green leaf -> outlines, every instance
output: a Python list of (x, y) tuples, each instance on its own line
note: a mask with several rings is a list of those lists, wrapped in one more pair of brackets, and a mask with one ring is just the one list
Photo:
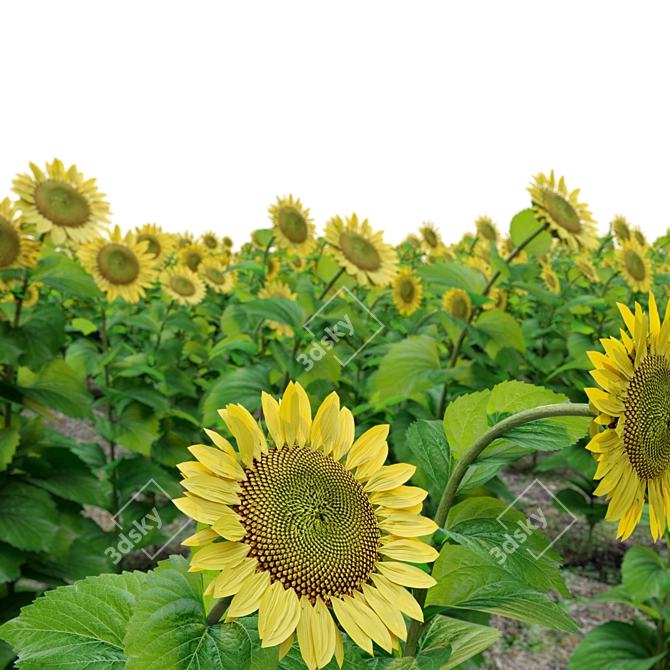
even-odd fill
[(13, 458), (20, 441), (20, 436), (18, 428), (10, 426), (0, 429), (0, 472), (5, 471)]
[(432, 575), (439, 582), (428, 591), (426, 605), (477, 610), (505, 616), (530, 623), (536, 623), (551, 629), (575, 632), (579, 631), (579, 626), (541, 591), (515, 578), (502, 567), (490, 565), (488, 561), (482, 558), (466, 547), (455, 545), (444, 545), (439, 556), (434, 565)]
[(445, 435), (442, 423), (438, 421), (420, 420), (411, 424), (405, 433), (410, 448), (431, 481), (435, 490), (441, 492), (446, 486), (450, 471), (450, 448), (449, 443)]
[(132, 451), (138, 452), (146, 456), (150, 455), (151, 445), (159, 437), (159, 420), (153, 410), (140, 402), (132, 402), (122, 411), (114, 425), (114, 433), (116, 441), (121, 445)]
[[(517, 248), (543, 225), (535, 218), (535, 215), (531, 208), (520, 211), (512, 220), (510, 226), (510, 237)], [(524, 247), (524, 251), (529, 255), (534, 256), (539, 256), (548, 252), (552, 243), (552, 237), (548, 232), (544, 231), (537, 236), (534, 240)]]
[(270, 298), (266, 299), (258, 299), (245, 303), (241, 308), (247, 316), (253, 319), (266, 319), (279, 322), (290, 326), (296, 331), (301, 329), (306, 319), (306, 315), (304, 310), (298, 302), (285, 298)]
[(70, 322), (72, 327), (81, 332), (86, 336), (92, 333), (97, 332), (98, 328), (93, 322), (85, 318), (77, 317)]
[(511, 315), (499, 309), (494, 309), (482, 314), (477, 320), (475, 326), (477, 330), (486, 334), (490, 339), (486, 347), (487, 352), (493, 359), (503, 348), (512, 348), (524, 354), (526, 351), (526, 345), (521, 327)]
[(101, 295), (92, 277), (75, 261), (67, 257), (64, 253), (51, 252), (43, 246), (43, 257), (38, 261), (38, 266), (32, 273), (32, 278), (41, 282), (66, 294), (82, 298), (95, 299)]
[(492, 392), (487, 390), (458, 397), (447, 406), (443, 420), (445, 433), (453, 453), (459, 458), (472, 446), (476, 439), (482, 436), (488, 429), (487, 407)]
[(224, 408), (230, 403), (241, 404), (251, 412), (259, 408), (261, 404), (261, 391), (271, 391), (268, 368), (260, 363), (250, 367), (240, 368), (220, 377), (217, 381), (213, 383), (203, 400), (204, 425), (213, 425), (219, 422), (218, 410)]
[(56, 506), (50, 495), (45, 491), (20, 481), (11, 480), (0, 489), (0, 539), (19, 549), (30, 551), (49, 551), (59, 527), (59, 521)]
[(670, 573), (665, 567), (659, 555), (649, 547), (641, 546), (635, 546), (626, 551), (621, 568), (623, 585), (635, 602), (643, 602), (656, 597), (662, 597), (670, 591)]
[(492, 417), (494, 423), (498, 423), (501, 419), (509, 415), (544, 405), (563, 403), (568, 401), (567, 397), (547, 389), (520, 381), (505, 381), (495, 386), (492, 391), (487, 411)]
[(12, 582), (18, 580), (21, 574), (20, 567), (25, 561), (25, 557), (23, 553), (10, 545), (0, 541), (0, 584), (8, 582)]
[(572, 655), (567, 670), (636, 670), (650, 670), (665, 654), (653, 655), (652, 641), (654, 636), (654, 630), (638, 621), (631, 625), (616, 621), (607, 623), (594, 629), (587, 634)]
[(21, 365), (25, 365), (35, 372), (39, 370), (48, 361), (59, 355), (65, 341), (65, 317), (62, 310), (55, 304), (45, 304), (35, 309), (24, 323), (17, 329), (21, 334), (24, 353), (21, 359)]
[(118, 393), (138, 401), (154, 409), (155, 412), (162, 415), (170, 409), (170, 404), (168, 400), (165, 396), (155, 389), (153, 385), (139, 378), (121, 378), (115, 381), (113, 389), (105, 389), (105, 392), (111, 394)]
[(66, 350), (65, 361), (82, 382), (87, 377), (92, 374), (96, 367), (96, 358), (100, 352), (94, 343), (82, 338), (80, 338), (72, 343)]
[(460, 288), (474, 294), (481, 294), (486, 284), (486, 280), (479, 271), (456, 262), (450, 262), (448, 263), (437, 263), (429, 265), (421, 265), (417, 270), (417, 274), (429, 283), (441, 284), (445, 287), (453, 287)]
[(216, 357), (234, 351), (242, 351), (250, 355), (256, 354), (258, 350), (258, 346), (252, 340), (248, 335), (241, 333), (229, 336), (218, 342), (212, 349), (209, 354), (209, 359), (211, 360)]
[(21, 670), (44, 670), (48, 668), (68, 668), (72, 670), (122, 670), (126, 667), (123, 646), (126, 625), (130, 618), (135, 600), (146, 578), (144, 573), (137, 572), (118, 575), (102, 575), (88, 578), (75, 584), (48, 591), (31, 605), (23, 609), (19, 617), (12, 620), (0, 627), (0, 636), (10, 642), (18, 653)]
[(265, 264), (259, 261), (248, 260), (229, 267), (227, 269), (223, 270), (221, 274), (224, 274), (235, 271), (240, 272), (250, 272), (263, 277), (267, 273), (267, 268)]

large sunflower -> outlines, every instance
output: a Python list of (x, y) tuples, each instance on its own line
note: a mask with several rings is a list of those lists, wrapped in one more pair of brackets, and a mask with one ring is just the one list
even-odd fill
[(49, 233), (55, 245), (62, 245), (68, 238), (77, 243), (86, 243), (100, 236), (100, 232), (109, 222), (109, 204), (104, 200), (105, 195), (98, 192), (95, 179), (85, 180), (82, 173), (78, 172), (75, 165), (66, 170), (60, 160), (56, 159), (50, 164), (46, 164), (46, 176), (35, 164), (29, 163), (33, 176), (26, 174), (18, 175), (13, 181), (13, 191), (19, 195), (21, 199), (19, 204), (25, 223), (35, 225), (37, 234)]
[(528, 189), (536, 215), (539, 220), (548, 224), (550, 229), (573, 249), (579, 247), (594, 249), (598, 247), (598, 241), (596, 235), (596, 224), (586, 206), (578, 201), (579, 188), (568, 194), (563, 176), (556, 184), (553, 169), (548, 179), (543, 173), (537, 175), (534, 182)]
[(443, 242), (440, 233), (432, 221), (424, 221), (419, 229), (420, 241), (420, 247), (423, 252), (434, 254), (443, 247)]
[(652, 283), (652, 266), (651, 261), (643, 248), (632, 241), (623, 245), (616, 251), (615, 256), (622, 274), (626, 282), (634, 291), (645, 292), (649, 291)]
[(397, 272), (398, 259), (397, 254), (392, 246), (383, 242), (383, 232), (373, 233), (366, 218), (360, 223), (355, 213), (350, 217), (346, 217), (346, 223), (338, 216), (333, 217), (326, 225), (325, 236), (328, 244), (325, 248), (325, 252), (333, 257), (346, 272), (356, 278), (359, 284), (364, 285), (370, 284), (380, 287), (388, 286)]
[(197, 461), (180, 464), (186, 497), (174, 501), (181, 511), (208, 527), (184, 541), (187, 546), (204, 546), (191, 558), (191, 571), (220, 570), (205, 591), (219, 598), (234, 596), (227, 611), (227, 621), (258, 611), (258, 631), (264, 647), (280, 645), (280, 657), (287, 653), (296, 635), (304, 661), (310, 670), (325, 667), (334, 655), (341, 666), (344, 647), (334, 617), (354, 642), (372, 655), (373, 641), (390, 653), (399, 647), (398, 638), (406, 639), (406, 626), (402, 613), (423, 621), (422, 610), (405, 587), (428, 588), (436, 581), (411, 563), (433, 562), (438, 553), (417, 538), (436, 531), (436, 523), (419, 515), (426, 491), (405, 485), (416, 467), (402, 463), (386, 466), (388, 425), (373, 426), (354, 442), (354, 419), (349, 409), (341, 408), (336, 392), (326, 398), (313, 419), (309, 400), (301, 385), (290, 383), (280, 402), (263, 392), (262, 404), (271, 444), (253, 416), (241, 405), (229, 405), (219, 412), (237, 442), (237, 449), (214, 431), (206, 431), (216, 448), (200, 445), (189, 447)]
[(465, 290), (457, 288), (453, 288), (444, 293), (442, 301), (443, 307), (446, 312), (452, 316), (463, 320), (468, 321), (472, 314), (472, 304), (470, 296)]
[[(284, 298), (293, 301), (297, 301), (297, 294), (292, 292), (289, 286), (280, 281), (269, 281), (258, 293), (258, 298), (263, 299)], [(280, 335), (285, 335), (291, 338), (294, 334), (293, 329), (288, 325), (272, 320), (268, 320), (269, 327)]]
[(21, 227), (21, 218), (17, 211), (16, 205), (12, 205), (8, 197), (0, 202), (0, 270), (34, 267), (36, 262), (37, 243), (25, 234)]
[(184, 306), (191, 306), (199, 304), (205, 297), (207, 288), (201, 278), (187, 267), (182, 265), (178, 265), (164, 271), (161, 275), (160, 279), (162, 287), (166, 295), (172, 300), (178, 304)]
[(168, 233), (163, 232), (161, 228), (154, 224), (147, 224), (143, 226), (136, 228), (137, 243), (145, 241), (148, 243), (147, 252), (152, 255), (153, 259), (155, 265), (159, 265), (173, 252), (175, 245), (175, 240), (173, 236)]
[(313, 221), (309, 216), (309, 209), (303, 207), (299, 199), (294, 200), (292, 194), (288, 198), (277, 198), (277, 203), (270, 206), (268, 211), (273, 225), (273, 233), (281, 249), (291, 250), (298, 256), (305, 257), (311, 252), (315, 244), (314, 234), (315, 228)]
[(216, 292), (225, 294), (229, 293), (234, 287), (237, 280), (237, 271), (226, 272), (226, 266), (223, 264), (211, 259), (206, 259), (199, 267), (199, 273), (206, 284)]
[(181, 249), (178, 254), (179, 262), (189, 268), (191, 271), (196, 272), (199, 266), (208, 256), (206, 249), (202, 244), (196, 243), (192, 243)]
[(107, 299), (111, 302), (118, 296), (131, 303), (135, 303), (145, 296), (145, 290), (155, 282), (157, 273), (152, 255), (147, 251), (148, 242), (138, 243), (134, 234), (129, 232), (123, 238), (118, 224), (107, 240), (98, 238), (80, 247), (77, 253), (82, 266), (92, 275), (99, 288), (107, 293)]
[(631, 232), (630, 225), (624, 216), (618, 215), (612, 220), (611, 225), (618, 242), (621, 244), (629, 242), (631, 239)]
[(496, 226), (490, 218), (486, 216), (481, 216), (474, 222), (479, 236), (488, 242), (492, 241), (497, 244), (499, 238), (499, 232)]
[(416, 276), (412, 270), (408, 268), (401, 268), (393, 281), (393, 300), (400, 315), (411, 316), (421, 305), (423, 291), (420, 278)]
[(612, 337), (601, 341), (606, 353), (588, 352), (595, 369), (590, 373), (601, 388), (584, 389), (593, 404), (602, 414), (595, 421), (606, 428), (592, 439), (587, 448), (596, 454), (599, 464), (594, 478), (601, 481), (594, 494), (606, 495), (609, 502), (606, 519), (619, 522), (617, 538), (628, 539), (641, 517), (645, 500), (649, 502), (651, 532), (654, 540), (663, 535), (670, 510), (670, 309), (666, 313), (662, 326), (654, 296), (649, 294), (649, 316), (635, 303), (635, 316), (626, 305), (618, 305), (630, 335), (621, 329), (621, 341)]

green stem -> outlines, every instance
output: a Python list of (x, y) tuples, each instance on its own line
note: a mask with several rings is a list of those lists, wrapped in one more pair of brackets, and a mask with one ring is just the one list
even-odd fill
[(366, 313), (366, 317), (365, 322), (369, 321), (370, 314), (374, 309), (379, 302), (379, 301), (388, 296), (392, 294), (392, 290), (388, 290), (380, 294), (373, 302), (369, 309)]
[(158, 334), (155, 350), (154, 357), (158, 352), (162, 337), (163, 332), (166, 325), (167, 319), (173, 306), (175, 301), (173, 299), (169, 304), (167, 308), (160, 328)]
[(613, 236), (611, 226), (610, 227), (610, 231), (606, 237), (603, 240), (600, 246), (595, 255), (599, 255), (603, 250), (608, 243), (608, 242), (612, 240)]
[(319, 301), (323, 300), (327, 293), (332, 288), (335, 283), (342, 275), (345, 271), (345, 268), (341, 268), (336, 274), (330, 281), (323, 290), (321, 294), (318, 299)]
[(275, 239), (273, 234), (270, 239), (267, 245), (265, 250), (263, 259), (263, 263), (267, 265), (267, 260), (269, 253), (270, 248)]
[[(19, 298), (16, 301), (16, 308), (12, 327), (15, 329), (19, 327), (23, 303), (23, 299)], [(4, 427), (7, 428), (11, 426), (12, 416), (12, 406), (11, 401), (8, 400), (5, 406), (4, 421)], [(15, 370), (13, 365), (8, 365), (5, 374), (8, 384), (12, 385), (15, 381)], [(25, 294), (28, 283), (28, 278), (24, 278), (21, 294)]]
[(436, 309), (426, 313), (425, 315), (421, 317), (412, 330), (410, 335), (415, 335), (418, 330), (424, 323), (435, 315), (439, 313), (439, 309)]
[[(518, 413), (498, 423), (477, 439), (467, 452), (457, 462), (448, 480), (447, 485), (442, 495), (435, 517), (435, 522), (439, 527), (443, 528), (459, 487), (469, 468), (489, 445), (509, 431), (520, 426), (536, 421), (548, 418), (571, 416), (591, 417), (592, 413), (588, 404), (561, 403), (561, 404), (541, 406)], [(416, 620), (411, 620), (404, 652), (405, 657), (413, 656), (424, 625)], [(422, 608), (425, 604), (427, 589), (415, 590), (415, 597)]]
[(223, 615), (229, 607), (232, 600), (232, 596), (228, 596), (217, 600), (210, 611), (207, 616), (207, 623), (211, 626), (216, 625), (221, 619)]

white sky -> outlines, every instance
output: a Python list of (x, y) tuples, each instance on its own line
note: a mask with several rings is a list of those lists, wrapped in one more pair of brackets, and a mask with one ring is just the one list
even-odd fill
[(213, 229), (242, 243), (252, 229), (269, 226), (266, 211), (277, 195), (292, 193), (310, 207), (319, 231), (331, 215), (357, 213), (395, 244), (427, 218), (435, 221), (447, 241), (454, 241), (484, 213), (507, 231), (511, 217), (529, 204), (525, 188), (535, 173), (553, 168), (566, 176), (568, 188), (578, 188), (604, 230), (614, 214), (622, 213), (654, 238), (670, 225), (667, 200), (670, 171), (670, 96), (668, 92), (670, 3), (585, 1), (391, 2), (272, 2), (34, 1), (5, 0), (0, 3), (0, 80), (3, 92), (0, 110), (0, 199), (9, 193), (13, 174), (57, 157), (96, 178), (111, 202), (114, 222), (125, 228), (153, 221), (172, 231)]

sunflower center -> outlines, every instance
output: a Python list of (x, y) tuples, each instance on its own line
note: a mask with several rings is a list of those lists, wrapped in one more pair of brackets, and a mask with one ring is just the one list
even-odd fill
[(378, 559), (380, 533), (374, 509), (362, 487), (348, 470), (331, 458), (308, 447), (273, 448), (246, 470), (247, 480), (241, 484), (240, 505), (234, 508), (241, 517), (247, 533), (243, 541), (251, 546), (249, 556), (257, 559), (262, 570), (270, 572), (272, 581), (278, 580), (287, 588), (294, 588), (298, 596), (305, 595), (314, 603), (318, 596), (328, 604), (333, 596), (350, 595), (368, 581)]
[(211, 281), (216, 284), (226, 284), (226, 278), (225, 274), (210, 265), (205, 268), (205, 274), (207, 278)]
[(581, 222), (578, 214), (572, 205), (564, 198), (560, 194), (549, 191), (544, 193), (547, 209), (554, 222), (572, 234), (579, 234), (582, 229)]
[(9, 266), (19, 257), (21, 250), (21, 244), (19, 235), (11, 223), (2, 217), (0, 217), (0, 268), (5, 268)]
[(185, 297), (189, 297), (195, 294), (196, 288), (193, 282), (189, 279), (180, 275), (175, 275), (170, 278), (170, 287), (178, 294)]
[(98, 253), (97, 262), (100, 274), (112, 284), (117, 285), (125, 285), (133, 283), (138, 277), (140, 270), (140, 266), (136, 255), (128, 248), (120, 244), (110, 243), (102, 247)]
[(625, 413), (624, 446), (633, 467), (642, 480), (653, 479), (663, 474), (670, 465), (670, 362), (663, 356), (647, 356), (638, 368), (630, 383), (624, 403)]
[(626, 249), (624, 252), (624, 261), (626, 268), (631, 276), (638, 281), (644, 280), (646, 276), (646, 269), (643, 260), (635, 250), (631, 249)]
[(302, 243), (308, 238), (308, 228), (304, 216), (296, 209), (292, 207), (282, 207), (278, 213), (278, 221), (280, 229), (288, 239), (295, 243)]
[(202, 254), (194, 251), (185, 255), (184, 264), (191, 270), (195, 272), (203, 260)]
[(361, 270), (370, 271), (377, 271), (381, 266), (381, 260), (379, 255), (373, 244), (358, 233), (346, 231), (340, 235), (340, 244), (341, 250), (345, 257), (353, 264)]
[(497, 232), (490, 223), (486, 221), (482, 221), (480, 224), (480, 233), (486, 240), (493, 241), (497, 241)]
[(218, 245), (218, 241), (217, 240), (214, 236), (210, 235), (206, 235), (203, 237), (203, 241), (204, 245), (210, 249), (216, 249)]
[(400, 295), (403, 300), (408, 303), (413, 301), (415, 293), (415, 288), (414, 283), (410, 280), (406, 279), (400, 284), (399, 291)]
[(452, 304), (453, 316), (463, 319), (467, 318), (469, 314), (469, 306), (466, 300), (459, 296), (454, 299)]
[(139, 242), (148, 241), (147, 253), (151, 254), (156, 259), (160, 254), (162, 249), (159, 241), (154, 235), (143, 233), (138, 236), (137, 240), (138, 244)]
[(423, 228), (422, 232), (424, 239), (430, 247), (435, 248), (438, 246), (438, 242), (437, 237), (434, 231), (429, 228)]
[(88, 222), (90, 212), (89, 205), (82, 195), (69, 185), (61, 182), (45, 181), (37, 186), (34, 193), (35, 205), (41, 215), (56, 225), (71, 228), (78, 228), (83, 226)]
[(628, 227), (624, 222), (615, 220), (612, 224), (617, 238), (621, 241), (626, 241), (630, 240), (630, 231)]

